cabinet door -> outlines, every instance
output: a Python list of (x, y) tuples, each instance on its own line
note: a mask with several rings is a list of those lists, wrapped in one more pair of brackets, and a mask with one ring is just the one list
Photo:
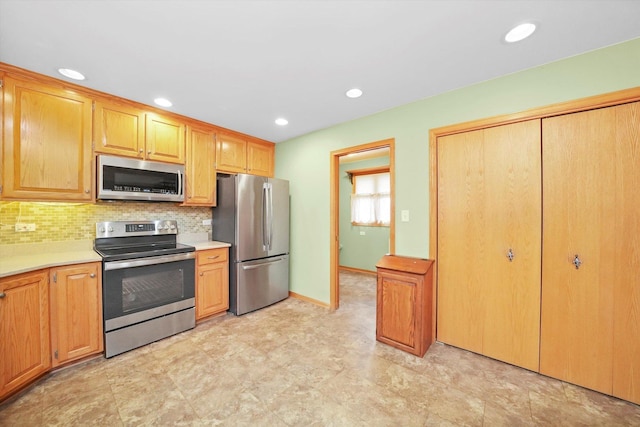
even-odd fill
[(34, 272), (0, 279), (0, 399), (47, 371), (51, 365), (49, 337), (50, 336), (48, 290), (48, 270), (41, 270)]
[(143, 111), (130, 107), (122, 105), (109, 104), (101, 102), (96, 102), (94, 114), (94, 138), (95, 144), (94, 151), (97, 153), (105, 153), (130, 157), (144, 158), (145, 126), (145, 116)]
[(251, 141), (248, 141), (247, 146), (247, 173), (260, 176), (273, 177), (274, 173), (274, 151), (275, 149), (274, 144)]
[(240, 173), (245, 173), (247, 168), (247, 141), (243, 139), (234, 136), (222, 134), (218, 134), (217, 138), (216, 169), (221, 172)]
[(183, 164), (185, 159), (185, 124), (156, 114), (147, 113), (146, 118), (146, 158), (152, 160)]
[(226, 311), (229, 307), (229, 282), (228, 259), (228, 248), (200, 251), (196, 254), (198, 263), (196, 285), (196, 319), (201, 319), (208, 316)]
[(77, 359), (93, 354), (99, 353), (103, 350), (101, 276), (101, 263), (88, 263), (51, 269), (50, 273), (51, 293), (51, 338), (54, 367), (69, 361)]
[(544, 207), (543, 238), (541, 346), (541, 373), (596, 390), (638, 402), (640, 390), (640, 335), (639, 316), (640, 260), (638, 256), (640, 224), (637, 214), (640, 204), (637, 187), (640, 182), (638, 167), (640, 143), (639, 137), (640, 119), (637, 103), (560, 116), (543, 120)]
[(189, 127), (187, 129), (187, 148), (185, 168), (186, 174), (186, 197), (184, 205), (199, 206), (215, 206), (216, 188), (215, 151), (215, 134), (213, 131), (196, 129)]
[(421, 289), (420, 284), (415, 275), (405, 274), (379, 269), (377, 283), (377, 317), (376, 321), (377, 339), (398, 348), (415, 354), (421, 335), (421, 313), (418, 301), (421, 301)]
[(1, 196), (6, 199), (27, 199), (77, 201), (90, 201), (93, 197), (91, 137), (92, 121), (92, 100), (69, 91), (41, 85), (35, 82), (26, 82), (5, 77), (3, 164), (3, 175), (4, 187)]
[(541, 203), (540, 120), (533, 120), (438, 138), (438, 340), (532, 370), (538, 370), (540, 298)]

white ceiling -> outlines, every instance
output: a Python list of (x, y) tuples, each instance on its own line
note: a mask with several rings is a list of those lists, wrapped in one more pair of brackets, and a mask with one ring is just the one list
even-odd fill
[[(174, 101), (171, 111), (276, 142), (434, 95), (613, 44), (640, 37), (640, 0), (497, 0), (389, 1), (231, 0), (0, 0), (0, 61), (61, 79), (56, 70), (61, 67), (77, 69), (88, 77), (81, 85), (147, 104), (160, 95)], [(507, 44), (501, 39), (513, 25), (530, 20), (539, 25), (535, 34), (521, 43)], [(365, 93), (360, 99), (345, 98), (346, 89), (360, 87)], [(278, 116), (288, 118), (289, 126), (281, 127), (273, 123)]]

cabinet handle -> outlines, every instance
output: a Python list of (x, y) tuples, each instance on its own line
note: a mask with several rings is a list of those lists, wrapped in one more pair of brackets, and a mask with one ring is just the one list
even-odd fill
[(507, 258), (508, 258), (510, 262), (512, 262), (515, 256), (511, 248), (510, 247), (507, 253)]
[(148, 153), (146, 154), (150, 154), (149, 155), (153, 152), (150, 150), (146, 152)]
[(203, 273), (201, 272), (200, 271), (199, 276), (203, 276)]
[(85, 189), (85, 193), (88, 194), (90, 193), (90, 190), (89, 189)]
[(575, 257), (572, 262), (576, 269), (579, 269), (582, 264), (582, 262), (579, 258), (579, 255), (577, 254), (576, 253)]
[(139, 149), (139, 153), (143, 153), (143, 149), (141, 149), (143, 148)]
[(96, 276), (96, 274), (94, 273), (92, 273), (88, 276), (91, 278), (95, 278)]
[(4, 298), (6, 296), (5, 292), (0, 292), (0, 298)]
[(206, 258), (211, 260), (215, 259), (220, 257), (217, 255), (215, 256), (210, 256)]

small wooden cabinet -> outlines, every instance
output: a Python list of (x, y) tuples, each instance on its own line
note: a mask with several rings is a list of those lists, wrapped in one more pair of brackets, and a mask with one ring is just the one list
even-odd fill
[(50, 270), (51, 345), (53, 367), (94, 354), (103, 352), (101, 271), (101, 262), (95, 262), (54, 268)]
[(196, 285), (196, 321), (210, 316), (224, 312), (229, 308), (229, 277), (228, 254), (228, 247), (220, 248), (197, 251)]
[(247, 148), (247, 173), (260, 176), (273, 177), (274, 173), (274, 144), (255, 141), (248, 141)]
[(145, 128), (145, 120), (144, 111), (124, 105), (96, 101), (94, 112), (94, 152), (131, 157), (144, 158)]
[(0, 279), (0, 400), (49, 370), (51, 366), (49, 307), (48, 269), (36, 271), (8, 277)]
[(145, 141), (146, 151), (146, 158), (150, 160), (184, 164), (185, 158), (185, 125), (178, 121), (153, 113), (146, 113)]
[(247, 140), (228, 134), (218, 134), (217, 138), (216, 157), (216, 170), (231, 173), (245, 173), (247, 166), (246, 156), (247, 150)]
[(180, 122), (154, 113), (150, 113), (127, 105), (100, 101), (96, 101), (94, 115), (95, 130), (94, 128), (94, 152), (165, 162), (183, 164), (185, 160), (185, 132), (186, 126)]
[(274, 177), (274, 166), (275, 148), (274, 144), (268, 142), (226, 134), (219, 134), (217, 138), (216, 159), (216, 169), (221, 172), (234, 173), (246, 173), (250, 174), (270, 177)]
[(432, 260), (386, 255), (377, 264), (377, 297), (376, 340), (387, 344), (422, 358), (434, 340), (432, 312), (433, 290), (432, 268), (433, 264)]
[(203, 128), (201, 129), (188, 126), (187, 130), (185, 174), (186, 174), (186, 195), (184, 203), (185, 206), (215, 206), (216, 200), (216, 180), (215, 157), (215, 150), (216, 136), (214, 131)]
[(2, 175), (3, 187), (1, 195), (2, 199), (16, 199), (75, 201), (93, 201), (92, 158), (91, 146), (92, 112), (92, 100), (72, 91), (31, 81), (24, 81), (5, 76), (4, 80), (3, 115), (4, 134), (2, 152)]

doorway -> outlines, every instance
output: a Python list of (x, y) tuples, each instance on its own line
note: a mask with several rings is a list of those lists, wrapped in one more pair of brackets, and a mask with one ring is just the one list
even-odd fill
[(390, 210), (389, 253), (395, 254), (395, 141), (393, 138), (338, 150), (331, 152), (330, 157), (331, 164), (330, 171), (330, 210), (331, 214), (330, 229), (330, 309), (335, 310), (339, 308), (339, 265), (340, 243), (340, 228), (339, 224), (340, 216), (340, 161), (341, 157), (388, 148), (390, 184), (391, 193)]

